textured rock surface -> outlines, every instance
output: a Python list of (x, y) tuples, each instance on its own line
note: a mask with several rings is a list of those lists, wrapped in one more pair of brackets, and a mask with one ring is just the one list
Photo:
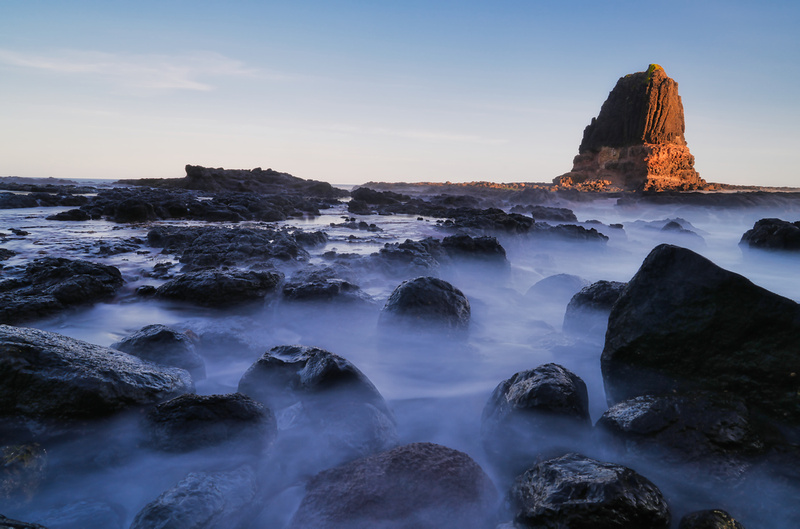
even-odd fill
[(756, 248), (774, 250), (783, 250), (800, 251), (800, 221), (792, 222), (774, 218), (765, 218), (757, 221), (752, 229), (748, 230), (741, 238), (740, 245), (746, 245), (752, 248)]
[(575, 334), (590, 334), (605, 333), (610, 312), (614, 304), (620, 296), (626, 284), (621, 282), (601, 280), (583, 288), (571, 298), (567, 306), (564, 318), (563, 327), (564, 332)]
[(737, 521), (726, 512), (717, 508), (712, 510), (698, 511), (686, 515), (680, 520), (679, 529), (745, 529), (743, 525)]
[(420, 277), (415, 279), (404, 282), (396, 288), (387, 301), (381, 313), (381, 323), (387, 323), (395, 321), (422, 327), (439, 327), (452, 330), (461, 331), (468, 329), (470, 318), (470, 305), (468, 300), (462, 292), (446, 281), (432, 277)]
[(205, 363), (195, 350), (195, 347), (189, 336), (163, 325), (156, 324), (145, 327), (111, 345), (110, 347), (155, 363), (182, 368), (190, 372), (195, 379), (201, 379), (205, 377)]
[(626, 528), (649, 529), (668, 529), (671, 519), (668, 507), (659, 489), (645, 478), (630, 469), (620, 465), (598, 461), (573, 453), (538, 463), (518, 477), (509, 494), (510, 505), (515, 512), (515, 522), (519, 528), (554, 529), (572, 528), (581, 529), (617, 529)]
[(279, 272), (230, 270), (226, 271), (206, 270), (186, 273), (159, 286), (155, 293), (157, 297), (179, 301), (184, 301), (210, 307), (228, 307), (238, 304), (256, 301), (264, 298), (268, 295), (276, 292), (278, 285), (283, 279), (283, 274)]
[(306, 495), (289, 525), (289, 529), (311, 528), (324, 529), (392, 529), (407, 528), (430, 529), (482, 529), (489, 526), (488, 520), (492, 514), (497, 495), (493, 484), (477, 463), (464, 453), (433, 443), (413, 443), (321, 472), (307, 486)]
[(663, 244), (652, 250), (611, 311), (601, 365), (609, 404), (644, 394), (660, 394), (698, 389), (720, 392), (727, 391), (775, 418), (796, 423), (800, 420), (800, 340), (800, 306), (793, 301), (758, 287), (742, 276), (723, 269), (698, 254), (684, 248)]
[(555, 183), (565, 186), (605, 182), (614, 187), (626, 190), (652, 190), (679, 189), (686, 190), (702, 188), (705, 184), (694, 168), (694, 158), (690, 153), (684, 137), (685, 122), (682, 102), (678, 92), (678, 84), (659, 66), (652, 63), (646, 72), (639, 72), (621, 77), (601, 108), (599, 115), (586, 127), (572, 171), (555, 179)]

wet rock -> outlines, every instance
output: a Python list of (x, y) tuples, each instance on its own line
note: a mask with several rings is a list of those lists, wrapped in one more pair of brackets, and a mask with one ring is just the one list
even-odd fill
[(17, 520), (10, 519), (0, 514), (0, 529), (48, 529), (41, 525), (33, 523), (24, 522)]
[(355, 200), (361, 201), (367, 204), (396, 204), (400, 202), (404, 202), (410, 200), (410, 196), (397, 193), (390, 191), (376, 191), (366, 187), (360, 187), (351, 191), (351, 197)]
[(516, 205), (511, 210), (512, 213), (526, 213), (536, 220), (543, 221), (552, 221), (566, 223), (579, 221), (572, 210), (565, 208), (561, 208), (536, 205)]
[(285, 284), (282, 291), (285, 299), (291, 301), (323, 301), (354, 302), (369, 302), (370, 298), (360, 287), (342, 279), (322, 277), (304, 279), (300, 278)]
[(740, 478), (753, 464), (754, 457), (765, 453), (768, 444), (764, 434), (770, 431), (758, 422), (742, 401), (707, 393), (695, 393), (683, 395), (653, 396), (641, 396), (618, 403), (605, 412), (597, 423), (597, 429), (611, 439), (613, 445), (634, 458), (665, 462), (674, 471), (676, 465), (683, 465), (684, 471), (688, 470), (725, 479)]
[(775, 218), (764, 218), (756, 222), (753, 228), (747, 231), (742, 237), (739, 244), (743, 246), (745, 245), (751, 248), (756, 248), (774, 250), (783, 250), (796, 251), (800, 250), (800, 220), (794, 223)]
[(186, 273), (161, 285), (156, 291), (156, 296), (160, 298), (188, 302), (204, 306), (222, 308), (244, 303), (258, 301), (275, 292), (279, 284), (283, 279), (283, 275), (279, 272), (231, 270), (226, 271), (206, 270)]
[(44, 512), (36, 517), (37, 523), (41, 523), (49, 529), (84, 529), (88, 527), (96, 527), (106, 529), (123, 529), (126, 514), (121, 506), (97, 500), (82, 500)]
[(671, 519), (668, 507), (659, 489), (648, 480), (630, 469), (620, 465), (594, 460), (578, 454), (570, 453), (563, 456), (538, 463), (518, 477), (509, 494), (509, 503), (515, 515), (515, 524), (521, 528), (554, 529), (567, 527), (574, 528), (614, 529), (621, 528), (654, 529), (668, 529)]
[(0, 261), (8, 260), (9, 259), (15, 255), (17, 255), (17, 253), (11, 250), (9, 250), (4, 248), (0, 248)]
[[(258, 263), (262, 264), (274, 259), (279, 261), (306, 260), (309, 253), (301, 247), (290, 233), (271, 230), (236, 228), (232, 229), (220, 228), (210, 228), (198, 232), (197, 236), (188, 243), (183, 250), (180, 260), (185, 266), (186, 271), (202, 268), (228, 266), (241, 266)], [(147, 241), (151, 241), (150, 234)]]
[(121, 223), (138, 223), (156, 220), (159, 218), (152, 204), (144, 200), (136, 198), (130, 198), (121, 202), (115, 206), (112, 218), (113, 221)]
[(205, 364), (203, 360), (197, 353), (191, 339), (185, 334), (160, 324), (153, 324), (145, 327), (111, 345), (110, 347), (155, 363), (186, 369), (197, 380), (205, 378)]
[(468, 235), (452, 235), (444, 238), (441, 243), (442, 248), (452, 259), (470, 259), (506, 265), (508, 264), (505, 250), (495, 237), (486, 236), (480, 237), (472, 237)]
[(591, 423), (588, 408), (588, 395), (585, 383), (575, 374), (559, 365), (550, 363), (540, 366), (535, 369), (517, 373), (496, 386), (482, 413), (481, 434), (484, 448), (491, 461), (505, 472), (514, 476), (523, 471), (539, 457), (557, 450), (563, 453), (563, 445), (590, 432)]
[(601, 280), (583, 288), (571, 298), (567, 306), (563, 324), (563, 331), (572, 334), (605, 334), (609, 315), (614, 304), (621, 295), (627, 283)]
[(414, 325), (423, 328), (439, 328), (455, 331), (465, 331), (469, 327), (470, 317), (470, 307), (468, 299), (461, 291), (446, 281), (432, 277), (419, 277), (404, 282), (395, 289), (387, 301), (381, 313), (380, 322), (386, 324), (397, 322)]
[[(276, 412), (279, 429), (291, 430), (298, 443), (324, 443), (323, 449), (339, 459), (344, 455), (359, 457), (385, 449), (396, 441), (394, 418), (381, 395), (372, 383), (359, 369), (346, 359), (322, 349), (312, 347), (287, 345), (276, 347), (265, 353), (246, 371), (239, 382), (238, 391), (255, 399)], [(315, 438), (309, 438), (309, 430)]]
[(67, 422), (104, 417), (128, 408), (153, 404), (180, 394), (194, 391), (194, 386), (189, 373), (181, 369), (159, 366), (113, 349), (102, 347), (51, 332), (0, 325), (0, 372), (2, 379), (0, 386), (0, 409), (5, 418), (25, 418), (33, 420)]
[(326, 244), (328, 240), (327, 234), (323, 231), (305, 232), (301, 230), (295, 230), (292, 234), (297, 242), (299, 244), (307, 248), (313, 248), (322, 246)]
[(717, 392), (729, 392), (777, 420), (796, 423), (800, 420), (800, 402), (797, 398), (800, 363), (797, 338), (800, 334), (800, 305), (755, 285), (742, 276), (725, 270), (690, 250), (670, 245), (660, 245), (651, 251), (612, 309), (601, 364), (609, 405), (645, 394), (665, 394), (700, 389)]
[(745, 529), (743, 525), (737, 521), (726, 512), (722, 510), (714, 509), (694, 512), (686, 515), (680, 520), (679, 529)]
[(382, 272), (387, 275), (404, 277), (422, 275), (433, 275), (438, 272), (442, 261), (447, 259), (447, 255), (443, 249), (439, 240), (430, 237), (417, 241), (408, 239), (400, 243), (386, 243), (377, 253), (370, 256), (368, 265)]
[(274, 415), (270, 410), (251, 398), (236, 392), (235, 394), (201, 396), (193, 394), (184, 394), (156, 406), (148, 415), (146, 420), (152, 445), (169, 452), (184, 452), (223, 445), (229, 446), (231, 450), (238, 452), (242, 450), (248, 453), (260, 453), (271, 444), (277, 434), (277, 427)]
[(589, 284), (585, 279), (571, 274), (556, 274), (545, 278), (539, 281), (529, 288), (525, 295), (526, 300), (530, 302), (544, 302), (562, 304), (567, 304), (572, 297)]
[(27, 265), (21, 277), (0, 282), (0, 323), (15, 323), (49, 315), (69, 307), (93, 302), (111, 297), (123, 284), (121, 273), (115, 267), (93, 263), (87, 261), (48, 257), (35, 260)]
[(313, 527), (319, 529), (383, 529), (403, 527), (412, 527), (420, 529), (457, 529), (485, 528), (494, 513), (496, 491), (491, 481), (477, 464), (465, 453), (431, 443), (412, 443), (322, 472), (313, 478), (306, 487), (306, 495), (287, 528), (294, 529)]
[(248, 466), (243, 466), (236, 470), (215, 472), (193, 472), (180, 482), (147, 505), (136, 516), (129, 529), (158, 529), (162, 528), (183, 529), (194, 529), (218, 527), (236, 527), (251, 515), (250, 510), (258, 492), (255, 472)]
[(448, 211), (446, 215), (452, 218), (452, 222), (443, 224), (443, 228), (452, 229), (456, 228), (478, 230), (484, 232), (492, 232), (522, 234), (530, 232), (534, 229), (534, 222), (533, 218), (517, 213), (507, 213), (497, 208), (480, 209), (466, 208), (456, 208)]
[(92, 219), (88, 212), (81, 209), (72, 209), (62, 212), (46, 217), (46, 220), (69, 221), (84, 221)]

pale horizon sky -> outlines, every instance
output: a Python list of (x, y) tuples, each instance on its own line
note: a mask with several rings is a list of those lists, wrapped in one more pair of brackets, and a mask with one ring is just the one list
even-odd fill
[(386, 1), (237, 2), (146, 0), (138, 2), (0, 0), (0, 176), (95, 178), (183, 177), (186, 163), (223, 168), (271, 168), (303, 178), (354, 184), (370, 181), (444, 181), (547, 182), (570, 169), (584, 130), (620, 77), (658, 62), (678, 84), (686, 116), (686, 138), (701, 176), (709, 181), (745, 185), (800, 186), (800, 171), (795, 159), (800, 141), (800, 3), (792, 1), (675, 1), (668, 4), (636, 1)]

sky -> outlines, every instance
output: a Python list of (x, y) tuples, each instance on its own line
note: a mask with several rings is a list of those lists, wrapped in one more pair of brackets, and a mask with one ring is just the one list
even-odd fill
[(772, 186), (800, 186), (800, 1), (618, 1), (522, 0), (244, 1), (73, 1), (0, 0), (0, 176), (100, 178), (183, 177), (185, 164), (232, 168), (270, 168), (300, 177), (337, 183), (448, 181), (547, 182), (571, 169), (584, 130), (620, 77), (658, 63), (678, 83), (686, 118), (685, 136), (701, 176), (711, 182)]

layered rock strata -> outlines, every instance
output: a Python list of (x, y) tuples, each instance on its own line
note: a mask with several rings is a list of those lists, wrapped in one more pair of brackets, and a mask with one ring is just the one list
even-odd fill
[(659, 65), (651, 64), (647, 71), (630, 74), (620, 78), (601, 108), (599, 115), (585, 128), (578, 155), (574, 158), (572, 171), (554, 179), (554, 183), (561, 186), (591, 189), (613, 188), (638, 191), (691, 190), (704, 188), (706, 184), (694, 168), (694, 156), (690, 153), (684, 137), (685, 124), (683, 106), (678, 91), (678, 83), (671, 79)]

